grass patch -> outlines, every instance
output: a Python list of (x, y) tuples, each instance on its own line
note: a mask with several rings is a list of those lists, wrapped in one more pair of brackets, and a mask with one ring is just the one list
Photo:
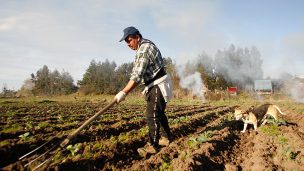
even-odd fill
[(282, 145), (286, 145), (288, 141), (288, 139), (286, 137), (280, 136), (278, 138), (278, 143)]
[(278, 136), (280, 133), (280, 131), (277, 125), (266, 125), (261, 127), (261, 131), (265, 134), (269, 135), (270, 136)]

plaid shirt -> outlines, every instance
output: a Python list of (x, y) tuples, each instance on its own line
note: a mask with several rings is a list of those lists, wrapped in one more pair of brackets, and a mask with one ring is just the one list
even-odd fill
[(136, 82), (137, 83), (141, 83), (143, 84), (148, 81), (152, 79), (157, 73), (160, 69), (164, 67), (164, 64), (162, 56), (159, 50), (155, 45), (154, 43), (149, 40), (142, 38), (139, 43), (139, 47), (136, 53), (135, 61), (134, 62), (130, 80), (132, 80)]

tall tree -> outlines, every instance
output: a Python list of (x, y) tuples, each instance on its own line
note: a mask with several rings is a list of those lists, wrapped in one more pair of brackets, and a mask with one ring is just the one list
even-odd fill
[(115, 62), (110, 62), (106, 58), (105, 62), (100, 62), (96, 63), (96, 61), (92, 60), (86, 72), (83, 76), (83, 79), (78, 82), (80, 86), (81, 90), (87, 93), (102, 93), (111, 94), (116, 93), (118, 90), (117, 84), (118, 85), (117, 79), (116, 68), (117, 66)]
[(35, 85), (34, 90), (33, 90), (35, 94), (51, 94), (50, 87), (50, 73), (49, 69), (45, 64), (43, 67), (36, 72), (36, 76), (34, 81)]
[(63, 72), (62, 74), (55, 70), (52, 73), (49, 69), (45, 64), (42, 68), (37, 71), (36, 76), (33, 74), (31, 74), (32, 79), (31, 79), (34, 83), (33, 93), (36, 94), (51, 95), (66, 94), (71, 93), (76, 91), (76, 87), (73, 82), (73, 79), (68, 72)]

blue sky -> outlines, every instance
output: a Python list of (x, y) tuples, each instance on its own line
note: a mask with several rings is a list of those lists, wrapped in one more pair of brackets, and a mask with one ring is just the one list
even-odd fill
[(68, 71), (76, 81), (81, 79), (91, 60), (102, 61), (106, 59), (117, 63), (132, 62), (134, 57), (134, 52), (127, 47), (125, 43), (118, 42), (122, 35), (122, 30), (131, 25), (137, 27), (145, 38), (150, 39), (156, 43), (164, 56), (172, 58), (178, 63), (197, 58), (200, 53), (204, 52), (213, 57), (217, 50), (227, 49), (232, 44), (242, 48), (256, 46), (260, 52), (263, 60), (264, 77), (270, 76), (274, 78), (284, 71), (293, 74), (304, 75), (304, 14), (303, 9), (304, 1), (296, 0), (257, 0), (253, 1), (237, 0), (192, 0), (186, 1), (178, 0), (174, 1), (164, 0), (126, 0), (122, 1), (116, 0), (109, 1), (99, 0), (28, 0), (24, 1), (14, 0), (0, 0), (0, 86), (6, 85), (10, 89), (19, 89), (24, 81), (44, 65), (48, 66), (51, 70)]

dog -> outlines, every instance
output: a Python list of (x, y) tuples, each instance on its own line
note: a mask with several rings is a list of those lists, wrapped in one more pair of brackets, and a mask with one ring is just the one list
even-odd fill
[(239, 108), (236, 108), (234, 114), (236, 120), (240, 120), (241, 119), (244, 123), (244, 127), (242, 131), (240, 132), (244, 133), (246, 130), (248, 124), (253, 124), (255, 132), (257, 130), (258, 124), (258, 123), (262, 122), (261, 126), (262, 125), (266, 124), (267, 120), (267, 116), (271, 116), (272, 117), (276, 120), (278, 120), (278, 117), (279, 113), (283, 115), (285, 115), (279, 108), (279, 107), (273, 104), (265, 104), (255, 108), (252, 106), (247, 110), (243, 110)]

